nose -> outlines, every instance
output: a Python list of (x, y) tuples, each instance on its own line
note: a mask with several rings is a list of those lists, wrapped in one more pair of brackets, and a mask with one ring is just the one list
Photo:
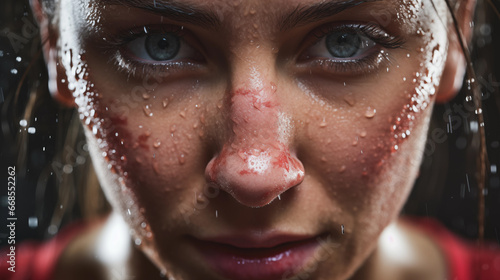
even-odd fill
[(255, 68), (251, 68), (241, 75), (234, 74), (231, 89), (229, 90), (230, 102), (227, 109), (228, 113), (226, 119), (229, 123), (229, 135), (222, 145), (221, 151), (212, 158), (206, 168), (205, 174), (208, 181), (216, 184), (223, 190), (230, 194), (241, 204), (251, 207), (262, 207), (274, 200), (280, 194), (302, 182), (304, 177), (304, 168), (301, 162), (290, 149), (293, 130), (290, 119), (283, 111), (278, 99), (278, 88), (276, 84), (265, 78), (270, 76), (260, 72)]

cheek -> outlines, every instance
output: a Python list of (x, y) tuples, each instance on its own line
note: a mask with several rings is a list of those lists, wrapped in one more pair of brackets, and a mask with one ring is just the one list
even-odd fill
[(444, 45), (428, 37), (413, 51), (409, 51), (405, 59), (396, 65), (392, 65), (387, 73), (378, 74), (375, 80), (367, 83), (367, 86), (349, 85), (342, 87), (342, 91), (329, 104), (336, 104), (330, 107), (317, 103), (306, 118), (310, 120), (304, 125), (307, 142), (316, 144), (304, 147), (301, 153), (306, 159), (306, 174), (314, 171), (315, 177), (322, 181), (322, 185), (327, 186), (331, 199), (338, 202), (345, 209), (352, 209), (352, 205), (359, 205), (360, 213), (364, 210), (369, 212), (375, 209), (391, 209), (391, 213), (398, 212), (415, 180), (423, 150), (435, 92), (438, 86), (444, 60)]

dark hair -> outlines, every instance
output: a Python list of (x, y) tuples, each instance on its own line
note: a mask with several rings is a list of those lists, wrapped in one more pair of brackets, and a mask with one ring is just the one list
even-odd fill
[[(420, 175), (404, 209), (403, 214), (436, 217), (453, 230), (465, 237), (482, 239), (484, 229), (486, 238), (496, 238), (496, 228), (500, 227), (500, 219), (494, 219), (494, 213), (500, 213), (500, 186), (498, 174), (491, 168), (488, 179), (486, 154), (494, 162), (498, 162), (498, 139), (500, 134), (498, 126), (500, 101), (497, 91), (499, 86), (492, 73), (499, 73), (493, 68), (494, 51), (493, 46), (500, 44), (493, 21), (495, 9), (486, 8), (495, 6), (490, 2), (479, 1), (477, 6), (473, 45), (462, 44), (468, 63), (468, 73), (461, 91), (449, 104), (435, 106), (426, 148), (434, 147), (432, 152), (425, 152)], [(17, 195), (24, 198), (18, 202), (24, 209), (26, 217), (38, 217), (38, 227), (26, 228), (29, 237), (41, 238), (55, 233), (60, 226), (77, 218), (99, 216), (110, 209), (101, 192), (88, 155), (79, 119), (74, 109), (65, 108), (52, 100), (47, 88), (47, 75), (40, 49), (41, 41), (31, 37), (32, 48), (23, 48), (19, 53), (29, 64), (23, 65), (25, 69), (21, 78), (17, 76), (14, 84), (4, 85), (8, 80), (0, 78), (0, 88), (6, 89), (7, 95), (3, 104), (1, 121), (4, 140), (2, 147), (2, 164), (16, 164), (19, 181), (18, 185), (24, 187)], [(28, 4), (11, 0), (1, 3), (4, 18), (10, 18), (11, 30), (22, 29), (22, 20), (11, 16), (21, 14), (33, 23)], [(57, 0), (40, 0), (44, 11), (56, 22)], [(448, 131), (446, 141), (436, 141), (431, 133), (438, 130)], [(466, 111), (464, 115), (454, 109), (473, 102), (474, 111)], [(17, 67), (2, 63), (2, 74)], [(34, 122), (37, 126), (35, 136), (28, 130)], [(452, 15), (454, 15), (452, 5), (446, 0)], [(8, 46), (9, 42), (0, 41), (1, 46)]]

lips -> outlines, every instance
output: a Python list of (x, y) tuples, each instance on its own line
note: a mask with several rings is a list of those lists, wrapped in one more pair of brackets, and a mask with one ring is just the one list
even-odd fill
[(316, 251), (320, 249), (319, 236), (312, 236), (275, 235), (271, 237), (259, 239), (233, 236), (204, 239), (202, 240), (193, 238), (193, 243), (212, 270), (228, 279), (249, 280), (266, 280), (287, 279), (303, 269), (314, 256)]

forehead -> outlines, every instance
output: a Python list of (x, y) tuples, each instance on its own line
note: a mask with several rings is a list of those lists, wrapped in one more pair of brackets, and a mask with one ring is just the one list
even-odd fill
[(315, 16), (322, 16), (320, 17), (333, 16), (342, 12), (355, 11), (359, 12), (368, 9), (372, 12), (384, 10), (387, 13), (395, 13), (414, 12), (432, 6), (430, 5), (425, 6), (420, 2), (429, 0), (411, 0), (407, 1), (389, 0), (213, 0), (209, 1), (199, 0), (85, 0), (87, 3), (86, 7), (93, 7), (97, 8), (122, 6), (138, 8), (161, 14), (165, 13), (170, 16), (184, 15), (199, 16), (203, 16), (210, 19), (213, 23), (219, 23), (237, 20), (243, 20), (246, 18), (274, 18), (282, 21), (299, 20), (303, 17), (309, 19)]

